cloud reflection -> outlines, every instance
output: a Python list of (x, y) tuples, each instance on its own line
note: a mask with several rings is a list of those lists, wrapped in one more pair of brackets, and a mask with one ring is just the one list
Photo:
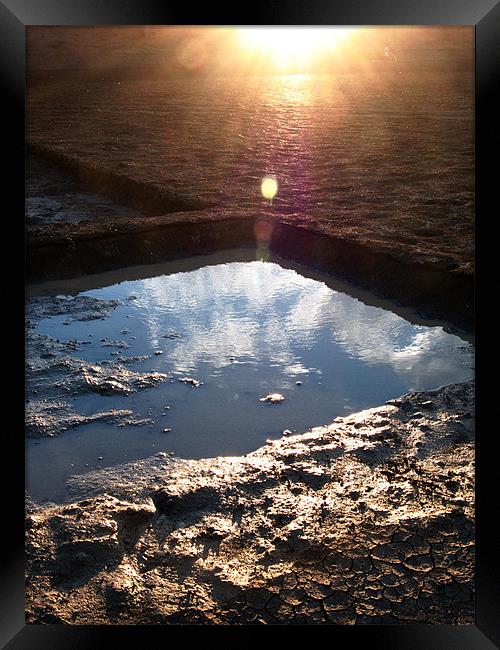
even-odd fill
[(311, 353), (320, 358), (333, 350), (367, 365), (386, 365), (417, 388), (434, 376), (436, 385), (471, 376), (470, 370), (465, 364), (472, 359), (472, 348), (439, 327), (430, 328), (411, 324), (395, 314), (363, 303), (355, 298), (332, 290), (322, 283), (275, 264), (256, 261), (208, 266), (191, 272), (153, 278), (124, 284), (138, 296), (133, 306), (147, 331), (147, 336), (152, 347), (165, 346), (164, 333), (173, 329), (181, 334), (180, 338), (169, 342), (168, 357), (178, 370), (193, 372), (204, 362), (211, 364), (215, 370), (235, 361), (276, 365), (291, 375), (306, 373), (320, 364), (310, 365)]

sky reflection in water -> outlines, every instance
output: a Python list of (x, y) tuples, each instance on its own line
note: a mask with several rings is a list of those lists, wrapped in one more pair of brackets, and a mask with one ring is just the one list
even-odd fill
[[(278, 437), (285, 428), (300, 432), (344, 414), (377, 405), (408, 390), (428, 389), (473, 377), (473, 346), (437, 327), (416, 326), (391, 312), (372, 306), (274, 263), (253, 261), (206, 266), (193, 271), (121, 283), (84, 293), (97, 298), (118, 298), (124, 302), (105, 320), (63, 323), (65, 316), (43, 319), (37, 331), (64, 340), (76, 338), (93, 341), (74, 354), (91, 362), (116, 359), (118, 348), (102, 347), (101, 338), (125, 341), (130, 347), (121, 351), (122, 356), (152, 354), (147, 360), (130, 364), (131, 370), (167, 372), (171, 381), (130, 396), (83, 395), (72, 402), (77, 410), (88, 413), (101, 409), (126, 408), (155, 421), (154, 426), (117, 428), (103, 422), (85, 425), (29, 448), (32, 491), (53, 495), (60, 492), (62, 479), (74, 473), (146, 457), (165, 449), (185, 458), (241, 454), (254, 450), (269, 437)], [(50, 457), (54, 470), (50, 488), (32, 468)], [(259, 398), (270, 392), (281, 392), (287, 400), (277, 406), (260, 402)], [(204, 382), (198, 389), (177, 381), (186, 374)], [(166, 404), (171, 406), (167, 416), (162, 416)]]

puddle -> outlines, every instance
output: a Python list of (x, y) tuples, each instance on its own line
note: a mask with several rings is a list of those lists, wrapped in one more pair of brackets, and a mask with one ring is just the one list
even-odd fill
[[(201, 268), (194, 269), (196, 262), (183, 262), (185, 271), (162, 275), (166, 267), (144, 266), (135, 279), (123, 279), (116, 273), (100, 279), (101, 287), (84, 290), (83, 280), (65, 286), (68, 293), (51, 300), (71, 304), (75, 295), (120, 303), (96, 319), (79, 320), (59, 308), (32, 322), (35, 333), (58, 339), (60, 344), (77, 342), (68, 356), (105, 369), (118, 363), (129, 371), (165, 379), (130, 394), (84, 391), (61, 392), (61, 396), (78, 415), (89, 416), (101, 411), (122, 410), (133, 412), (127, 423), (101, 419), (81, 424), (53, 438), (27, 439), (27, 489), (32, 499), (58, 501), (67, 498), (65, 483), (69, 476), (146, 457), (165, 450), (185, 459), (249, 453), (263, 444), (267, 438), (279, 438), (284, 430), (301, 432), (339, 416), (378, 405), (409, 390), (426, 390), (473, 377), (473, 346), (468, 342), (443, 330), (442, 326), (413, 323), (397, 314), (346, 293), (344, 285), (323, 282), (273, 262), (254, 261), (215, 263), (219, 258), (206, 257)], [(268, 396), (278, 394), (285, 399), (264, 399)], [(156, 276), (143, 278), (145, 268)]]

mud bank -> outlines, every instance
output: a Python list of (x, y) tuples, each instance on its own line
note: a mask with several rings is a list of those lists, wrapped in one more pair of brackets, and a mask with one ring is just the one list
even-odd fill
[[(291, 261), (337, 276), (395, 302), (400, 306), (417, 309), (423, 317), (441, 319), (468, 333), (472, 332), (473, 276), (468, 272), (457, 268), (454, 262), (439, 260), (422, 252), (417, 256), (409, 256), (404, 248), (388, 248), (387, 242), (372, 240), (368, 241), (345, 230), (338, 230), (329, 222), (299, 215), (278, 216), (243, 209), (236, 213), (231, 209), (195, 210), (152, 216), (144, 216), (115, 206), (104, 215), (98, 215), (100, 204), (94, 204), (89, 218), (76, 218), (58, 222), (56, 229), (52, 219), (37, 213), (37, 218), (27, 219), (27, 269), (29, 282), (69, 278), (146, 263), (155, 263), (241, 247), (253, 247), (264, 257), (271, 252)], [(74, 188), (69, 188), (72, 192), (67, 197), (76, 197)], [(46, 195), (46, 187), (42, 184), (41, 194)]]
[[(191, 196), (183, 196), (167, 187), (144, 180), (138, 180), (128, 174), (124, 164), (119, 171), (107, 169), (98, 164), (93, 164), (88, 161), (84, 162), (76, 156), (68, 154), (63, 155), (53, 149), (38, 144), (28, 143), (28, 178), (32, 178), (34, 172), (40, 174), (40, 165), (37, 165), (37, 158), (41, 158), (72, 181), (73, 186), (84, 188), (86, 191), (105, 196), (122, 204), (139, 210), (146, 216), (168, 212), (202, 209), (211, 206), (210, 202)], [(36, 168), (30, 172), (30, 166)]]
[(27, 618), (28, 622), (100, 624), (215, 623), (473, 623), (474, 383), (469, 382), (422, 393), (413, 393), (376, 408), (336, 420), (330, 425), (275, 441), (246, 456), (190, 461), (172, 459), (163, 453), (146, 460), (73, 478), (74, 502), (63, 506), (27, 507)]
[(332, 231), (351, 241), (364, 241), (402, 252), (410, 261), (425, 256), (470, 270), (474, 264), (474, 190), (473, 65), (468, 72), (451, 77), (446, 75), (367, 74), (311, 76), (264, 75), (259, 79), (212, 78), (115, 81), (97, 78), (88, 83), (69, 74), (35, 87), (27, 80), (27, 135), (29, 142), (64, 159), (78, 160), (79, 164), (172, 190), (182, 197), (194, 196), (212, 205), (232, 210), (235, 215), (247, 209), (257, 216), (268, 210), (259, 190), (263, 175), (274, 172), (279, 181), (279, 191), (269, 215), (278, 218), (297, 214), (332, 225)]
[(377, 250), (376, 244), (359, 243), (333, 234), (324, 224), (295, 215), (280, 219), (256, 216), (244, 210), (238, 217), (231, 211), (221, 209), (214, 211), (192, 211), (142, 219), (123, 218), (119, 222), (107, 221), (103, 229), (91, 223), (70, 227), (71, 237), (65, 235), (68, 228), (36, 230), (28, 248), (28, 273), (31, 282), (67, 278), (117, 269), (125, 266), (161, 262), (235, 248), (251, 247), (264, 257), (271, 252), (291, 261), (336, 276), (403, 306), (416, 309), (427, 318), (445, 320), (459, 329), (469, 332), (473, 330), (474, 279), (471, 274), (452, 270), (444, 264), (429, 263)]

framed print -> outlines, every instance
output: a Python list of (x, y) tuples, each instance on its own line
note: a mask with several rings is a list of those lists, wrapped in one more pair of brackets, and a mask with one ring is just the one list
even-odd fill
[(238, 15), (214, 8), (191, 15), (181, 7), (144, 2), (63, 3), (4, 1), (0, 7), (7, 133), (11, 136), (6, 182), (25, 263), (23, 286), (11, 291), (23, 310), (12, 337), (24, 351), (23, 400), (24, 445), (14, 430), (6, 458), (26, 469), (5, 487), (12, 532), (3, 565), (1, 629), (6, 648), (88, 646), (147, 633), (151, 644), (162, 642), (165, 626), (237, 632), (250, 626), (258, 634), (267, 626), (332, 626), (336, 641), (357, 640), (379, 648), (499, 648), (499, 583), (489, 481), (495, 474), (493, 441), (484, 422), (486, 381), (476, 390), (476, 246), (491, 210), (494, 168), (486, 162), (493, 145), (500, 7), (492, 0), (473, 3), (336, 3), (306, 7), (292, 3), (266, 15), (254, 7)]

